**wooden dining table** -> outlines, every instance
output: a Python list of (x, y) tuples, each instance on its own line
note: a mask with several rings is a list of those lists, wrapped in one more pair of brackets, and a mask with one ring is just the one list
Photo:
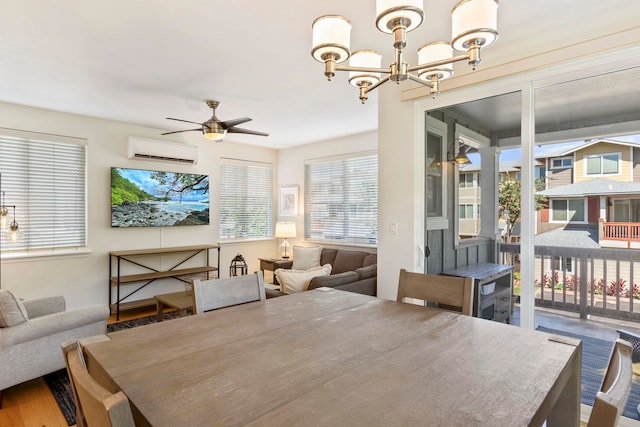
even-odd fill
[(441, 310), (326, 288), (318, 289), (111, 333), (106, 341), (90, 343), (83, 347), (89, 371), (101, 384), (113, 391), (121, 390), (128, 396), (137, 425), (166, 426), (235, 426), (244, 425), (277, 426), (540, 426), (546, 419), (548, 426), (579, 426), (580, 408), (581, 342), (576, 340)]

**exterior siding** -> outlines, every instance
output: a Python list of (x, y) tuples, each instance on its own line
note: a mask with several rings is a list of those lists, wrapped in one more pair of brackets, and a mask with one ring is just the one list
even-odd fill
[(547, 177), (547, 188), (554, 188), (566, 185), (573, 184), (573, 168), (566, 168), (564, 169), (549, 169)]
[(633, 148), (632, 154), (633, 156), (633, 162), (632, 160), (633, 168), (633, 182), (640, 182), (640, 148)]

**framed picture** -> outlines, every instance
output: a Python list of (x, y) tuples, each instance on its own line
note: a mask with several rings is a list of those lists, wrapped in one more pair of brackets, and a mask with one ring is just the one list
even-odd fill
[(288, 186), (286, 187), (280, 187), (279, 213), (280, 216), (298, 216), (298, 186)]

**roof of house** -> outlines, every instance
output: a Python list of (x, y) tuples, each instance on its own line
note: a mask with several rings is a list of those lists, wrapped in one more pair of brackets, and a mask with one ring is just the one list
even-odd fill
[(597, 229), (583, 226), (573, 226), (569, 225), (564, 228), (560, 228), (539, 234), (534, 237), (534, 245), (539, 246), (573, 247), (580, 248), (600, 248), (598, 241), (598, 233)]
[(640, 147), (640, 142), (626, 141), (622, 141), (607, 139), (596, 139), (598, 140), (589, 141), (582, 143), (578, 143), (574, 146), (566, 147), (568, 146), (561, 146), (556, 149), (547, 150), (540, 154), (536, 155), (536, 159), (541, 159), (554, 157), (567, 156), (577, 151), (597, 144), (604, 143), (627, 146), (636, 147)]
[(636, 182), (623, 182), (600, 178), (597, 178), (589, 180), (548, 189), (535, 193), (543, 196), (552, 198), (557, 197), (581, 197), (595, 195), (613, 195), (640, 194), (640, 183)]

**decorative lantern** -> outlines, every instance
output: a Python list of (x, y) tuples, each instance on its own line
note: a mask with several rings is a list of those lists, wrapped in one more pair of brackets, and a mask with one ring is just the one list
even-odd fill
[(238, 253), (231, 262), (229, 273), (230, 277), (233, 276), (246, 275), (248, 271), (247, 264), (244, 259), (242, 255)]

